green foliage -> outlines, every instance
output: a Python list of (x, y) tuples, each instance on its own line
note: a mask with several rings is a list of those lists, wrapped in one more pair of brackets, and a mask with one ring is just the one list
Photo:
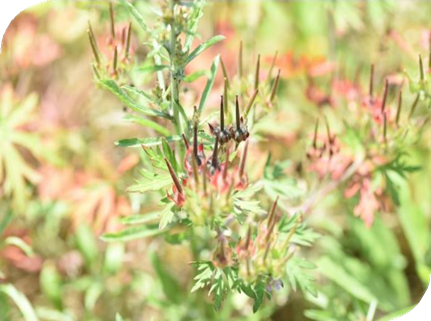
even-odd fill
[(5, 195), (12, 198), (14, 206), (18, 211), (22, 211), (25, 207), (25, 203), (29, 196), (27, 188), (27, 182), (35, 184), (39, 179), (39, 175), (23, 157), (20, 148), (24, 148), (32, 153), (34, 157), (39, 157), (42, 155), (40, 147), (41, 143), (39, 135), (25, 130), (25, 126), (31, 123), (35, 118), (35, 110), (38, 103), (38, 99), (36, 94), (29, 95), (26, 99), (20, 100), (16, 97), (11, 87), (5, 86), (0, 98), (0, 182), (3, 186)]

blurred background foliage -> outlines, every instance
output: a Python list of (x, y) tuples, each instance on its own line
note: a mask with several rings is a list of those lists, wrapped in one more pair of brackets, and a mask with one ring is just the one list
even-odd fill
[[(411, 163), (421, 166), (420, 171), (397, 183), (399, 207), (393, 211), (377, 215), (371, 229), (352, 213), (357, 199), (347, 199), (337, 189), (316, 205), (305, 220), (322, 236), (305, 255), (316, 264), (318, 298), (283, 289), (256, 314), (252, 314), (252, 302), (243, 296), (234, 294), (225, 302), (221, 311), (214, 312), (210, 298), (198, 292), (191, 294), (193, 268), (187, 264), (193, 259), (185, 246), (173, 239), (169, 245), (156, 238), (129, 242), (125, 244), (104, 243), (99, 238), (102, 233), (118, 230), (121, 217), (153, 211), (157, 199), (150, 195), (127, 194), (126, 190), (139, 170), (139, 157), (136, 151), (115, 147), (113, 142), (125, 137), (148, 136), (144, 127), (123, 122), (124, 107), (110, 95), (94, 86), (90, 50), (86, 31), (90, 20), (102, 44), (109, 34), (109, 9), (107, 1), (75, 1), (55, 0), (35, 6), (17, 16), (3, 38), (0, 71), (0, 320), (268, 320), (388, 320), (405, 312), (420, 300), (428, 284), (431, 268), (430, 216), (431, 205), (428, 193), (431, 187), (430, 131), (426, 128), (412, 148), (407, 149)], [(417, 79), (417, 54), (427, 57), (430, 51), (429, 30), (430, 3), (425, 1), (209, 1), (199, 28), (202, 40), (222, 33), (227, 39), (195, 60), (189, 71), (209, 69), (214, 55), (220, 53), (229, 73), (235, 73), (240, 40), (244, 43), (245, 67), (252, 71), (257, 54), (262, 54), (264, 66), (269, 67), (274, 53), (278, 52), (276, 66), (281, 69), (278, 110), (264, 118), (258, 126), (261, 143), (253, 148), (249, 171), (256, 176), (263, 171), (268, 153), (276, 160), (289, 160), (282, 169), (293, 177), (299, 176), (305, 157), (305, 149), (318, 115), (325, 115), (336, 125), (338, 120), (348, 116), (348, 109), (317, 105), (307, 94), (309, 66), (328, 68), (333, 72), (324, 72), (315, 80), (323, 89), (335, 77), (357, 78), (367, 87), (369, 64), (375, 63), (377, 91), (383, 91), (383, 75), (401, 77), (404, 70)], [(205, 83), (199, 80), (191, 85), (186, 85), (182, 95), (193, 104)], [(134, 1), (147, 20), (154, 21), (153, 2)], [(220, 71), (209, 101), (211, 107), (217, 108), (219, 93), (223, 91)], [(139, 40), (140, 30), (135, 30), (132, 41), (136, 56), (144, 59), (147, 53)], [(126, 25), (129, 18), (125, 11), (117, 9), (116, 20)], [(414, 100), (414, 95), (405, 90), (406, 106)], [(417, 113), (423, 113), (427, 106), (419, 106)]]

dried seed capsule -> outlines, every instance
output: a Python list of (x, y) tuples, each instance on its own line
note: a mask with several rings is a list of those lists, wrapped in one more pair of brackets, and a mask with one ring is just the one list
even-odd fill
[(235, 129), (231, 128), (231, 134), (234, 140), (238, 143), (244, 141), (249, 137), (249, 133), (247, 127), (244, 123), (243, 119), (240, 115), (240, 110), (239, 106), (238, 95), (236, 97), (236, 125)]
[(216, 136), (215, 144), (211, 158), (209, 162), (207, 162), (207, 167), (208, 171), (211, 176), (214, 175), (215, 171), (220, 169), (219, 167), (218, 156), (218, 152), (219, 136)]
[(228, 142), (231, 138), (231, 133), (225, 128), (224, 119), (224, 102), (223, 95), (221, 96), (220, 113), (220, 131), (218, 135), (220, 145), (223, 145)]

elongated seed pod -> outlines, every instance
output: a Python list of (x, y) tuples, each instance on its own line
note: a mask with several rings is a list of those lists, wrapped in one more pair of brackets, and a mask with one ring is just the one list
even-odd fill
[(256, 68), (255, 77), (254, 89), (257, 90), (259, 85), (259, 81), (260, 67), (260, 55), (259, 53), (257, 60)]
[(168, 168), (168, 170), (175, 186), (177, 190), (180, 194), (183, 194), (183, 190), (181, 185), (171, 165), (167, 159), (166, 156), (164, 159)]
[(241, 180), (244, 174), (245, 166), (247, 157), (248, 147), (249, 141), (246, 141), (243, 152), (240, 163), (239, 172), (239, 177)]
[(110, 14), (111, 30), (111, 34), (113, 39), (115, 39), (115, 22), (113, 6), (112, 2), (110, 2), (109, 7), (110, 5), (109, 11), (110, 9)]
[(317, 138), (319, 123), (319, 118), (317, 118), (314, 131), (313, 144), (313, 148), (316, 149), (317, 147)]
[(273, 219), (274, 221), (275, 212), (279, 198), (279, 196), (277, 196), (276, 199), (272, 205), (270, 211), (268, 215), (267, 224), (267, 228), (269, 228), (272, 223)]
[(402, 104), (402, 90), (400, 90), (399, 93), (398, 99), (398, 103), (396, 117), (396, 125), (399, 126), (399, 121), (401, 112)]
[(388, 93), (388, 88), (389, 84), (388, 83), (388, 79), (386, 79), (385, 82), (385, 87), (384, 91), (382, 104), (381, 109), (382, 114), (384, 112), (387, 99)]
[(279, 68), (277, 75), (277, 76), (272, 87), (270, 99), (271, 103), (274, 100), (277, 90), (279, 83), (280, 75), (281, 71)]
[(240, 118), (240, 108), (239, 106), (238, 95), (236, 95), (236, 114), (235, 112), (236, 118), (236, 126), (237, 130), (240, 130), (241, 125)]

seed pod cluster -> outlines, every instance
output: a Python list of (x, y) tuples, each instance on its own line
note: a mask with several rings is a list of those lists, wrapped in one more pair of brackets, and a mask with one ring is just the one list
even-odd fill
[(221, 146), (225, 145), (232, 139), (238, 144), (246, 140), (249, 136), (248, 129), (243, 117), (241, 116), (238, 98), (238, 94), (236, 97), (235, 116), (235, 124), (233, 124), (228, 127), (225, 126), (225, 118), (224, 101), (223, 96), (221, 96), (220, 113), (220, 126), (214, 126), (209, 123), (210, 132), (217, 138), (218, 136), (218, 141)]

